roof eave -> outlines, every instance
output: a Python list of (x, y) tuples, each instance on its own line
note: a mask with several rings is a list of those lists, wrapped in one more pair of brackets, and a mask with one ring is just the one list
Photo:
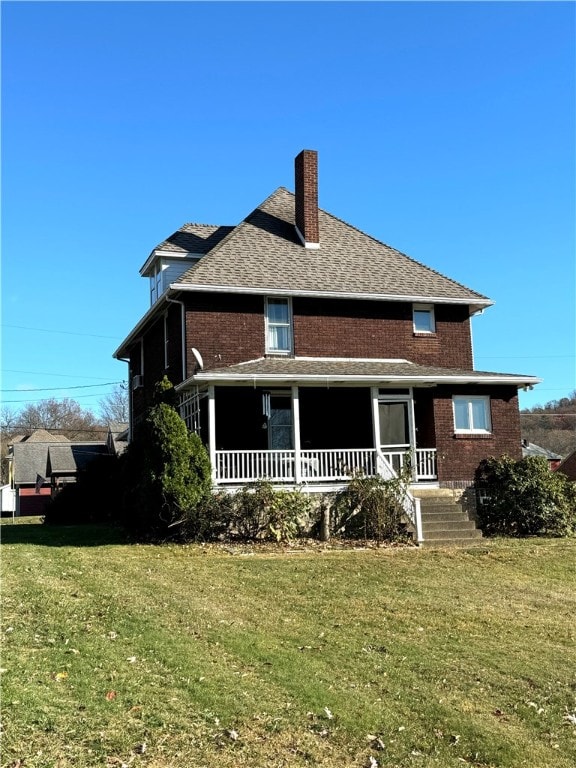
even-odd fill
[(514, 385), (519, 388), (529, 388), (541, 383), (541, 379), (534, 377), (511, 375), (476, 376), (472, 375), (412, 375), (384, 374), (379, 376), (368, 374), (359, 375), (349, 374), (292, 374), (280, 373), (276, 374), (268, 373), (218, 373), (207, 371), (200, 371), (175, 387), (178, 392), (199, 384), (222, 383), (246, 383), (264, 385), (271, 383), (308, 383), (331, 384), (344, 383), (349, 384), (357, 382), (366, 385), (381, 385), (387, 383), (401, 383), (406, 386), (435, 386), (441, 384), (449, 384)]
[(392, 301), (398, 301), (416, 303), (433, 303), (454, 304), (470, 306), (473, 311), (478, 311), (494, 304), (492, 300), (479, 296), (472, 296), (459, 298), (421, 294), (416, 295), (404, 294), (369, 293), (360, 292), (309, 290), (279, 288), (259, 288), (248, 286), (198, 284), (184, 283), (172, 283), (169, 288), (175, 291), (221, 293), (307, 297), (316, 298), (343, 298), (363, 300)]
[(171, 286), (160, 297), (147, 311), (130, 333), (113, 353), (112, 357), (119, 360), (125, 358), (129, 348), (140, 335), (146, 325), (153, 316), (157, 312), (167, 303), (169, 293), (171, 295)]

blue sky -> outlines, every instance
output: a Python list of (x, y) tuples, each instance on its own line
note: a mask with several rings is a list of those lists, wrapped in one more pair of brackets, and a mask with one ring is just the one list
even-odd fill
[(321, 207), (497, 302), (472, 324), (477, 369), (537, 375), (545, 380), (531, 393), (521, 393), (521, 408), (566, 396), (576, 387), (575, 364), (575, 7), (573, 3), (539, 2), (272, 3), (114, 2), (2, 2), (2, 398), (10, 408), (46, 397), (73, 397), (90, 409), (126, 375), (126, 367), (111, 354), (149, 306), (148, 284), (137, 272), (154, 246), (186, 222), (236, 224), (280, 184), (293, 190), (293, 157), (303, 148), (319, 150)]

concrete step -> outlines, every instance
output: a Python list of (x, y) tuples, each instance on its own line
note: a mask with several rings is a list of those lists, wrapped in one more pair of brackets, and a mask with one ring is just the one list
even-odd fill
[(476, 528), (472, 524), (472, 528), (454, 528), (450, 529), (446, 528), (442, 528), (433, 530), (428, 530), (424, 529), (424, 539), (427, 540), (445, 539), (478, 538), (482, 538), (482, 532)]
[(474, 521), (466, 519), (465, 520), (451, 521), (442, 520), (433, 522), (427, 521), (422, 523), (425, 533), (429, 535), (435, 531), (474, 531), (476, 530)]
[(449, 522), (466, 521), (469, 519), (466, 513), (455, 509), (448, 512), (438, 512), (422, 511), (421, 516), (423, 523), (426, 522), (451, 521)]
[(450, 539), (432, 539), (424, 540), (421, 544), (422, 547), (430, 549), (431, 548), (459, 548), (474, 547), (480, 545), (485, 544), (485, 540), (481, 537), (469, 538), (467, 537), (458, 539), (454, 538)]

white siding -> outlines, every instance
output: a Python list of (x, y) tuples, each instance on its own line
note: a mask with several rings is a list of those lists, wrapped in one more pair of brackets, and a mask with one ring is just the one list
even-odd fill
[(198, 259), (189, 257), (172, 260), (163, 260), (162, 265), (162, 292), (168, 288), (170, 284), (177, 281)]

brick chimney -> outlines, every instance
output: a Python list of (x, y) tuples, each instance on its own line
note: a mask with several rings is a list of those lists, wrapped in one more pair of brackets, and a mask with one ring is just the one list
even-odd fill
[(317, 152), (313, 150), (303, 150), (295, 159), (295, 223), (298, 236), (306, 248), (319, 249), (318, 193), (318, 159)]

